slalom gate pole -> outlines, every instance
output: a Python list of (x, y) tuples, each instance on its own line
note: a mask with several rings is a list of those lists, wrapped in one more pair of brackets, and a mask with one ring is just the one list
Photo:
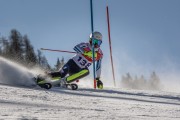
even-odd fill
[(114, 70), (113, 61), (112, 52), (111, 39), (110, 30), (110, 26), (109, 13), (108, 5), (107, 3), (106, 9), (107, 17), (108, 31), (109, 47), (110, 51), (111, 64), (112, 68), (113, 79), (114, 81), (114, 86), (116, 86), (115, 77)]
[(60, 52), (73, 53), (77, 53), (75, 52), (69, 51), (59, 50), (49, 49), (41, 48), (41, 50), (43, 50), (55, 52)]
[(90, 0), (90, 4), (91, 18), (91, 25), (92, 39), (92, 49), (93, 57), (92, 55), (93, 59), (93, 70), (94, 84), (94, 89), (96, 89), (96, 74), (95, 70), (96, 72), (95, 67), (95, 58), (94, 45), (94, 38), (93, 31), (94, 33), (93, 19), (93, 4), (92, 0)]

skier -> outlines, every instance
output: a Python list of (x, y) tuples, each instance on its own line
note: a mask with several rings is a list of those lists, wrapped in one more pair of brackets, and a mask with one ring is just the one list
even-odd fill
[[(97, 86), (100, 90), (101, 89), (103, 88), (103, 84), (101, 80), (100, 81), (101, 69), (101, 63), (103, 55), (102, 50), (101, 52), (100, 46), (102, 42), (102, 35), (101, 33), (96, 31), (90, 34), (89, 43), (81, 43), (75, 46), (74, 49), (77, 52), (76, 55), (71, 58), (58, 72), (54, 72), (48, 73), (48, 77), (49, 76), (53, 79), (59, 79), (55, 81), (57, 82), (56, 83), (61, 85), (73, 82), (74, 81), (78, 80), (88, 75), (89, 74), (89, 70), (88, 67), (92, 64), (93, 60), (92, 55), (92, 44), (94, 44), (94, 48), (95, 53), (94, 55), (96, 63), (96, 78)], [(37, 84), (43, 84), (42, 79), (39, 78), (37, 82)], [(68, 73), (68, 77), (67, 75)], [(94, 40), (94, 43), (93, 42)]]

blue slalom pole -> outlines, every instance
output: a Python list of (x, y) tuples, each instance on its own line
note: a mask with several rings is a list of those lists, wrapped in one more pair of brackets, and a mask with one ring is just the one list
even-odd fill
[(96, 72), (95, 67), (95, 57), (94, 44), (94, 37), (93, 33), (94, 31), (93, 18), (93, 4), (92, 0), (90, 0), (90, 4), (91, 14), (91, 25), (92, 39), (92, 49), (93, 57), (92, 55), (93, 59), (93, 70), (94, 84), (94, 89), (96, 89), (96, 74), (95, 70)]

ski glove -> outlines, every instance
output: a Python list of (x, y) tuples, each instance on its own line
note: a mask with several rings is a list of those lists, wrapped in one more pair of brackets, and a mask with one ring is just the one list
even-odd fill
[(96, 78), (97, 85), (98, 89), (103, 89), (103, 85), (102, 81), (98, 78)]

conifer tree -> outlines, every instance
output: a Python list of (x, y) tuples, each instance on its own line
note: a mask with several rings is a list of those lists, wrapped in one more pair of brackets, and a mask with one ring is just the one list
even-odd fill
[(159, 89), (160, 85), (159, 87), (160, 83), (160, 79), (157, 75), (156, 72), (153, 71), (150, 77), (150, 83), (152, 88), (155, 89)]
[(45, 56), (43, 56), (41, 60), (41, 67), (45, 70), (50, 70), (51, 68)]
[[(6, 37), (1, 37), (0, 40), (0, 55), (7, 58), (12, 60), (13, 61), (23, 64), (25, 64), (28, 68), (35, 65), (39, 65), (41, 68), (46, 69), (51, 69), (50, 65), (49, 65), (48, 61), (45, 56), (43, 56), (41, 51), (39, 49), (37, 52), (37, 56), (34, 50), (34, 48), (31, 44), (29, 38), (25, 34), (22, 38), (22, 35), (16, 29), (12, 29), (9, 36), (9, 39), (4, 38)], [(62, 61), (64, 61), (63, 59)]]
[(61, 66), (61, 63), (58, 57), (57, 60), (55, 67), (55, 70), (59, 70)]
[(2, 37), (1, 40), (1, 45), (2, 43), (1, 50), (2, 53), (1, 53), (3, 57), (9, 58), (10, 51), (9, 50), (10, 48), (8, 40), (4, 37)]
[(11, 29), (10, 38), (10, 50), (9, 48), (10, 52), (10, 58), (18, 62), (20, 62), (24, 61), (23, 54), (23, 42), (21, 34), (15, 29), (13, 29), (12, 31)]
[(41, 51), (40, 50), (36, 51), (38, 52), (37, 58), (38, 64), (41, 68), (47, 70), (51, 70), (51, 68), (48, 62), (48, 61), (45, 56), (43, 56)]
[(64, 61), (64, 57), (62, 57), (61, 62), (60, 68), (62, 68), (64, 66), (65, 62)]
[(26, 34), (23, 38), (24, 42), (25, 50), (24, 49), (25, 54), (24, 59), (25, 59), (25, 63), (29, 65), (27, 66), (30, 66), (31, 67), (36, 65), (37, 63), (37, 59), (36, 55), (34, 51), (34, 49), (29, 40)]

